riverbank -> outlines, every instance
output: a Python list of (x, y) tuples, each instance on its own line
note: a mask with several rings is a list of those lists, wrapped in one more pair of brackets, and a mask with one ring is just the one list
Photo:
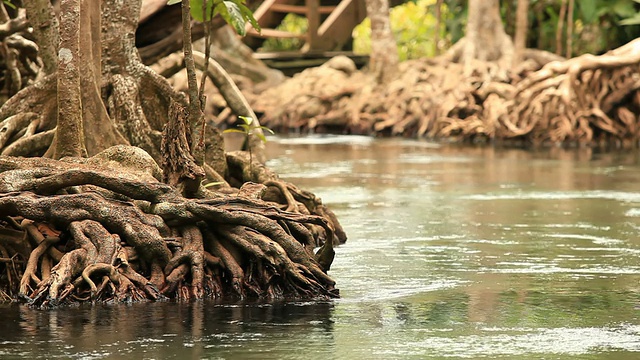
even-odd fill
[[(464, 66), (447, 57), (413, 60), (401, 63), (396, 79), (380, 86), (364, 71), (357, 70), (355, 64), (346, 57), (337, 57), (317, 68), (311, 68), (263, 91), (253, 93), (245, 83), (245, 94), (264, 125), (278, 132), (352, 134), (365, 134), (379, 137), (398, 136), (409, 138), (423, 138), (451, 142), (475, 142), (554, 146), (558, 145), (636, 147), (640, 138), (637, 115), (640, 111), (640, 97), (633, 75), (640, 70), (636, 60), (640, 55), (640, 39), (601, 56), (586, 55), (563, 61), (542, 58), (537, 62), (527, 62), (511, 70), (498, 68), (492, 63), (476, 62), (472, 73), (466, 76)], [(220, 122), (233, 122), (235, 118), (223, 112)]]

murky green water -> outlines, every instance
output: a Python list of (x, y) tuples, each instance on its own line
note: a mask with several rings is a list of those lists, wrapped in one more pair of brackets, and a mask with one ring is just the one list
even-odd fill
[(269, 145), (270, 163), (284, 178), (315, 192), (336, 211), (350, 237), (346, 245), (339, 247), (331, 274), (337, 281), (343, 298), (334, 302), (223, 306), (202, 302), (186, 305), (167, 303), (91, 307), (38, 311), (15, 305), (0, 307), (0, 358), (100, 358), (343, 359), (503, 358), (508, 359), (635, 359), (640, 357), (640, 157), (636, 152), (596, 154), (588, 150), (568, 151), (557, 149), (536, 152), (435, 146), (424, 142), (400, 140), (375, 140), (361, 136), (273, 140)]

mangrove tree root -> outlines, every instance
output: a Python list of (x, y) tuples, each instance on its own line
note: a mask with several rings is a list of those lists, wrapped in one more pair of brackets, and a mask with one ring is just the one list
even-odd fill
[(639, 117), (640, 109), (640, 82), (637, 78), (640, 44), (638, 39), (600, 56), (586, 54), (570, 59), (563, 59), (546, 52), (527, 50), (522, 63), (508, 72), (496, 63), (478, 60), (460, 61), (467, 41), (463, 39), (446, 54), (437, 58), (412, 60), (401, 63), (396, 78), (379, 87), (366, 74), (351, 70), (355, 66), (342, 66), (350, 60), (337, 57), (320, 67), (307, 70), (257, 96), (249, 96), (256, 113), (262, 114), (261, 123), (279, 132), (326, 132), (383, 136), (394, 135), (475, 142), (489, 141), (520, 144), (547, 145), (569, 144), (589, 146), (611, 144), (625, 147), (638, 146), (640, 139)]
[(115, 175), (113, 171), (90, 164), (92, 159), (79, 162), (3, 157), (0, 161), (0, 255), (0, 291), (40, 307), (83, 301), (135, 301), (168, 298), (187, 300), (204, 298), (227, 299), (301, 299), (338, 297), (334, 281), (327, 275), (334, 253), (334, 235), (334, 226), (331, 219), (305, 211), (286, 211), (293, 201), (306, 210), (289, 185), (280, 182), (272, 188), (289, 192), (282, 204), (260, 198), (210, 193), (210, 198), (190, 199), (182, 197), (176, 189), (161, 183), (147, 173), (132, 175), (124, 170)]

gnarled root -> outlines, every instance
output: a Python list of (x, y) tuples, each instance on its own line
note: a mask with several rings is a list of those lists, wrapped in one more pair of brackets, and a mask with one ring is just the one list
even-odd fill
[[(0, 164), (0, 213), (8, 215), (0, 224), (0, 237), (6, 233), (18, 245), (1, 249), (0, 257), (8, 258), (26, 253), (27, 262), (20, 267), (22, 281), (10, 283), (0, 280), (0, 289), (6, 293), (18, 293), (34, 306), (50, 306), (71, 301), (125, 301), (154, 300), (166, 297), (187, 300), (209, 297), (239, 299), (324, 298), (337, 297), (335, 283), (327, 274), (334, 255), (334, 238), (334, 226), (331, 219), (313, 214), (299, 200), (306, 201), (301, 192), (283, 183), (266, 182), (276, 190), (290, 192), (283, 204), (254, 197), (214, 194), (212, 198), (196, 199), (183, 198), (176, 190), (147, 176), (141, 179), (122, 174), (115, 176), (97, 167), (91, 171), (89, 165), (41, 159), (1, 158)], [(302, 211), (291, 211), (292, 200)], [(35, 224), (45, 222), (50, 225), (40, 227)]]
[[(341, 244), (346, 242), (347, 238), (346, 234), (332, 211), (322, 204), (322, 200), (310, 192), (299, 189), (294, 185), (280, 180), (278, 176), (258, 161), (251, 162), (250, 157), (246, 152), (235, 152), (227, 153), (227, 161), (229, 170), (230, 184), (244, 184), (248, 182), (253, 182), (266, 185), (267, 189), (262, 198), (267, 201), (279, 204), (285, 204), (280, 206), (284, 211), (316, 215), (326, 219), (333, 235), (330, 237), (334, 244)], [(321, 246), (325, 241), (324, 236), (326, 233), (317, 229), (312, 229), (316, 241), (315, 246)], [(310, 224), (312, 228), (314, 224)]]

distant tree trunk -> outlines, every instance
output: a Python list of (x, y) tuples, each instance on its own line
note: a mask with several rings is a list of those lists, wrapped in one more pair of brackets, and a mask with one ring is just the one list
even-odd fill
[(376, 78), (379, 83), (383, 83), (389, 81), (393, 76), (399, 62), (396, 42), (391, 29), (389, 15), (389, 5), (388, 0), (366, 0), (366, 7), (368, 16), (371, 22), (371, 52), (370, 57), (369, 70)]
[(465, 77), (469, 77), (477, 70), (484, 73), (488, 73), (494, 78), (506, 79), (508, 70), (512, 67), (514, 55), (514, 45), (509, 35), (505, 32), (500, 15), (500, 0), (469, 0), (468, 13), (468, 18), (465, 37), (460, 40), (443, 55), (444, 60), (463, 64)]
[(434, 45), (434, 54), (438, 55), (440, 52), (440, 45), (439, 47), (440, 39), (440, 35), (442, 20), (442, 11), (443, 0), (438, 0), (436, 1), (435, 10), (436, 23), (435, 27), (436, 31), (435, 30)]
[(567, 0), (562, 0), (561, 6), (559, 14), (558, 19), (556, 34), (556, 49), (555, 53), (558, 55), (562, 55), (562, 41), (564, 29), (564, 23), (566, 15), (567, 9)]
[(472, 60), (477, 60), (493, 62), (497, 62), (501, 68), (510, 68), (513, 56), (513, 44), (510, 38), (505, 32), (500, 15), (500, 9), (499, 0), (469, 0), (468, 12), (469, 12), (465, 38), (466, 38), (465, 46), (462, 52), (461, 61), (465, 66), (465, 74), (470, 75), (473, 69)]
[(528, 28), (528, 18), (529, 0), (518, 0), (518, 3), (516, 15), (516, 27), (515, 34), (514, 49), (513, 66), (517, 66), (523, 59), (524, 50), (526, 49), (526, 43)]
[(572, 46), (574, 15), (574, 0), (569, 0), (568, 8), (567, 12), (567, 24), (566, 47), (566, 58), (571, 58), (572, 54)]

